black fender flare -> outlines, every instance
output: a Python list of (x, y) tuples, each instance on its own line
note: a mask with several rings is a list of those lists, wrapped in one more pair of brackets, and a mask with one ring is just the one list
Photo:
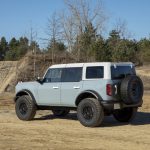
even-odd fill
[(35, 104), (37, 105), (35, 98), (31, 91), (30, 91), (26, 89), (25, 89), (23, 90), (22, 90), (16, 93), (16, 95), (14, 99), (14, 103), (15, 102), (17, 101), (18, 97), (25, 95), (26, 95), (30, 96), (34, 103)]
[(85, 97), (86, 97), (86, 94), (88, 98), (88, 94), (90, 96), (92, 96), (98, 100), (101, 101), (102, 99), (102, 97), (98, 94), (99, 93), (93, 90), (84, 90), (86, 91), (82, 91), (77, 97), (75, 101), (75, 105), (77, 106), (81, 100)]

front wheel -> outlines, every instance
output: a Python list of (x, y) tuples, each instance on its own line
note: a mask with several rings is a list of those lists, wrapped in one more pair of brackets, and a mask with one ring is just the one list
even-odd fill
[(116, 120), (120, 122), (129, 122), (133, 120), (137, 112), (137, 109), (139, 108), (135, 108), (129, 107), (130, 108), (125, 108), (117, 110), (114, 111), (113, 115)]
[(97, 99), (91, 98), (87, 98), (83, 100), (79, 103), (79, 104), (77, 108), (77, 115), (78, 119), (82, 125), (89, 127), (95, 127), (100, 125), (103, 120), (104, 116), (104, 112), (102, 106), (101, 106), (99, 101)]
[(22, 95), (24, 96), (19, 97), (16, 102), (15, 108), (17, 117), (21, 120), (26, 120), (24, 121), (32, 120), (34, 117), (36, 113), (36, 106), (30, 96), (26, 95)]

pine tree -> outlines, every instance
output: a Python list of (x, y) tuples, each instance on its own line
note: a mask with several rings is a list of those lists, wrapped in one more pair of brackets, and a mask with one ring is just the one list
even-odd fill
[(0, 41), (0, 60), (4, 60), (5, 55), (8, 50), (8, 44), (5, 38), (6, 37), (2, 37)]

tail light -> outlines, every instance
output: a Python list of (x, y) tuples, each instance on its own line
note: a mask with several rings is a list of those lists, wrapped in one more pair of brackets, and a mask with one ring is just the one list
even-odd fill
[(106, 92), (108, 96), (112, 96), (112, 85), (111, 84), (107, 84), (106, 87)]

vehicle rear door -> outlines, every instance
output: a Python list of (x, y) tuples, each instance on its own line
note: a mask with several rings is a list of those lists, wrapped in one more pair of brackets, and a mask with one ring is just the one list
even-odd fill
[(61, 105), (66, 106), (74, 107), (75, 105), (75, 100), (77, 96), (81, 92), (82, 88), (82, 66), (78, 67), (67, 67), (63, 69), (62, 74), (61, 91)]

